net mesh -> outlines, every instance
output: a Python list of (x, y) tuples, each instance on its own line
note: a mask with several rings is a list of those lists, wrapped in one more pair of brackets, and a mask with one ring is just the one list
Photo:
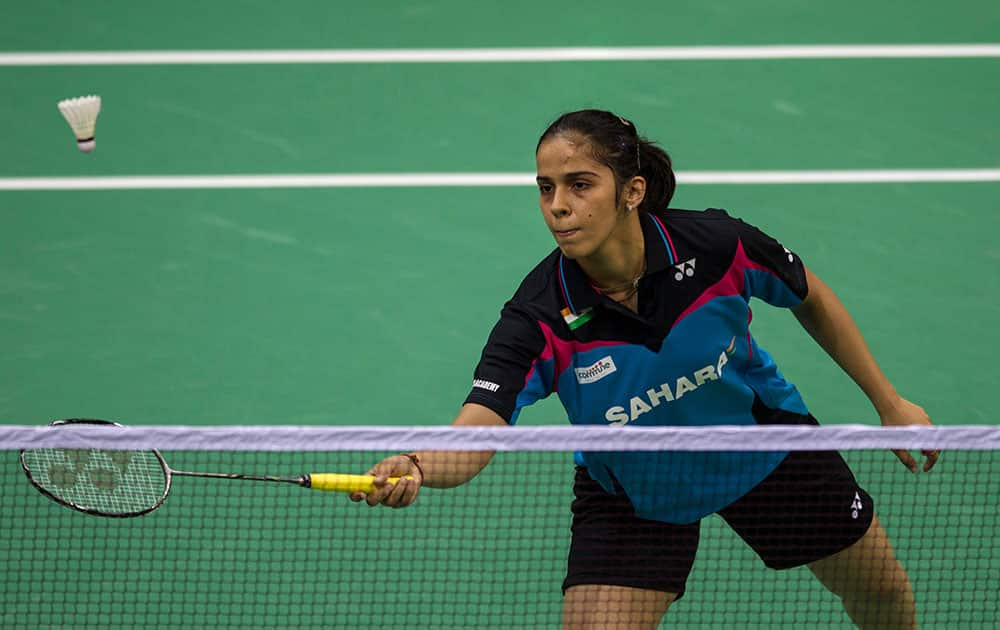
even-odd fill
[[(789, 427), (773, 431), (699, 428), (696, 443), (679, 446), (678, 431), (559, 431), (547, 428), (447, 431), (441, 428), (409, 430), (253, 428), (127, 428), (110, 436), (107, 431), (5, 427), (0, 430), (0, 557), (0, 627), (7, 628), (558, 628), (562, 622), (563, 583), (571, 541), (574, 453), (604, 443), (620, 452), (651, 453), (658, 445), (768, 453), (784, 448), (839, 451), (869, 495), (912, 586), (921, 627), (993, 628), (1000, 617), (997, 589), (1000, 580), (997, 507), (1000, 496), (1000, 435), (995, 428), (953, 427), (923, 431), (815, 430), (805, 433)], [(462, 450), (500, 450), (486, 469), (470, 482), (448, 490), (424, 488), (414, 506), (399, 510), (353, 504), (344, 496), (275, 483), (177, 477), (162, 508), (138, 518), (110, 519), (83, 514), (47, 500), (30, 485), (19, 465), (18, 450), (25, 447), (144, 448), (156, 444), (171, 468), (195, 471), (294, 476), (311, 472), (364, 472), (386, 455), (437, 445), (460, 463)], [(671, 606), (662, 625), (673, 627), (853, 627), (837, 596), (826, 590), (805, 567), (771, 571), (721, 516), (702, 518), (697, 556), (683, 597)], [(931, 473), (910, 474), (886, 448), (944, 448), (940, 463)], [(769, 527), (777, 527), (785, 496), (755, 516)], [(659, 493), (692, 479), (648, 480)], [(790, 529), (776, 534), (804, 545), (801, 531)], [(626, 546), (633, 532), (624, 526), (616, 534)], [(853, 511), (853, 501), (836, 509)], [(616, 602), (598, 602), (610, 611)], [(832, 513), (831, 521), (851, 517)]]

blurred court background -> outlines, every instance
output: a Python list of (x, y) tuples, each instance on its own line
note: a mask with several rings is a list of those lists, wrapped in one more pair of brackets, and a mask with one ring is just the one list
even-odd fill
[[(0, 191), (0, 423), (39, 425), (60, 417), (101, 417), (132, 424), (442, 424), (450, 421), (470, 387), (472, 368), (501, 307), (524, 275), (555, 246), (539, 218), (535, 190), (527, 187), (457, 187), (71, 191)], [(287, 65), (0, 66), (0, 177), (326, 173), (532, 172), (536, 137), (558, 113), (585, 107), (611, 108), (670, 151), (678, 171), (998, 168), (1000, 164), (1000, 58)], [(838, 2), (505, 2), (479, 8), (458, 0), (404, 3), (270, 2), (73, 3), (41, 0), (7, 6), (0, 30), (2, 52), (61, 51), (339, 49), (808, 44), (991, 43), (1000, 31), (1000, 5), (991, 1)], [(680, 185), (673, 207), (722, 207), (779, 238), (835, 289), (852, 312), (886, 372), (904, 395), (922, 404), (940, 424), (993, 423), (1000, 302), (1000, 181), (967, 183)], [(785, 312), (756, 307), (753, 330), (822, 422), (878, 422), (865, 398)], [(94, 155), (80, 155), (54, 104), (60, 99), (92, 93), (104, 97)], [(554, 398), (522, 413), (523, 424), (563, 424), (565, 416)]]

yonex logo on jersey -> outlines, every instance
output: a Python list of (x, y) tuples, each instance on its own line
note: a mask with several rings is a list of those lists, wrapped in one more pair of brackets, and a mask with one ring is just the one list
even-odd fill
[(582, 384), (593, 383), (616, 371), (616, 367), (613, 360), (609, 355), (600, 359), (592, 365), (580, 368), (575, 368), (575, 372), (578, 383)]
[(612, 426), (623, 426), (635, 420), (643, 414), (651, 411), (662, 403), (671, 403), (680, 399), (689, 392), (694, 391), (705, 384), (721, 379), (724, 367), (729, 361), (728, 354), (725, 349), (719, 356), (716, 364), (711, 364), (695, 371), (690, 377), (684, 376), (677, 378), (675, 383), (663, 383), (658, 387), (646, 390), (645, 395), (633, 396), (628, 403), (628, 407), (620, 405), (608, 408), (605, 413), (605, 418)]
[(859, 494), (856, 491), (853, 501), (851, 505), (852, 513), (852, 518), (856, 520), (859, 516), (859, 513), (863, 507)]
[(696, 258), (692, 258), (674, 266), (677, 271), (674, 276), (675, 281), (680, 281), (687, 277), (693, 277), (695, 272)]
[(783, 248), (784, 252), (786, 253), (788, 262), (790, 263), (794, 262), (794, 256), (791, 251), (784, 247)]
[(481, 379), (475, 379), (473, 382), (473, 387), (485, 389), (492, 392), (496, 392), (500, 389), (499, 385), (490, 381), (485, 380)]

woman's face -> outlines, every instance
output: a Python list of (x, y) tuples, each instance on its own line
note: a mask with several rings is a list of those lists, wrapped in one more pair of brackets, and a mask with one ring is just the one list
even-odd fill
[(563, 254), (570, 259), (588, 258), (598, 252), (624, 218), (624, 204), (616, 204), (616, 184), (613, 172), (610, 168), (594, 160), (588, 142), (580, 136), (559, 135), (548, 139), (539, 146), (536, 156), (537, 168), (536, 180), (539, 188), (542, 215)]

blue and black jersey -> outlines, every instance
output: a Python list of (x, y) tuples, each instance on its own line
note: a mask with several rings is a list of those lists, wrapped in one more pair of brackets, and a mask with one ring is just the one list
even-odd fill
[[(572, 424), (627, 426), (686, 426), (813, 422), (796, 388), (784, 379), (769, 354), (755, 342), (750, 330), (752, 296), (775, 306), (794, 307), (806, 298), (808, 287), (800, 258), (764, 233), (720, 210), (693, 211), (673, 210), (639, 214), (645, 243), (646, 272), (638, 284), (638, 314), (598, 293), (575, 261), (565, 258), (557, 248), (529, 273), (505, 307), (485, 346), (467, 402), (485, 405), (513, 424), (521, 408), (555, 392), (559, 397)], [(617, 479), (641, 517), (676, 523), (688, 523), (719, 510), (745, 494), (778, 466), (786, 452), (754, 453), (587, 453), (577, 453), (577, 461), (610, 493)], [(650, 478), (665, 480), (654, 487)]]

